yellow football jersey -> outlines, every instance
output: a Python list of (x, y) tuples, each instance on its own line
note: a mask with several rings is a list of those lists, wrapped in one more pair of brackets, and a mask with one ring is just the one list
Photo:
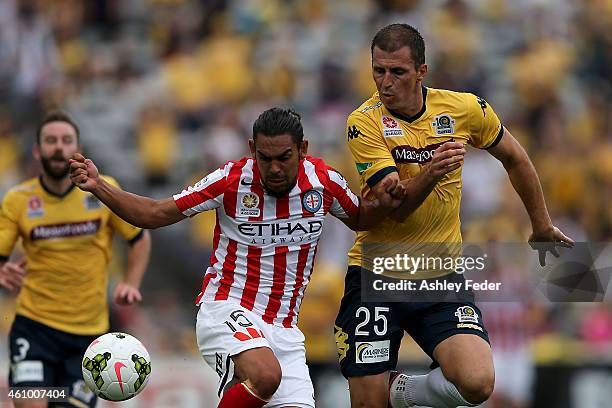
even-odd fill
[[(46, 190), (40, 178), (34, 178), (11, 188), (3, 199), (0, 211), (0, 257), (6, 259), (11, 253), (19, 237), (21, 237), (27, 260), (26, 277), (17, 299), (16, 313), (56, 329), (73, 334), (86, 335), (99, 334), (108, 331), (107, 285), (108, 281), (107, 266), (110, 261), (113, 231), (117, 231), (127, 240), (137, 239), (142, 230), (127, 223), (114, 214), (93, 195), (74, 187), (61, 197)], [(114, 179), (104, 176), (105, 180), (118, 187)]]
[[(424, 106), (422, 110), (412, 117), (389, 111), (383, 104), (376, 93), (348, 116), (347, 124), (347, 141), (359, 174), (362, 197), (373, 199), (370, 188), (391, 172), (397, 171), (401, 179), (413, 178), (431, 158), (435, 149), (447, 141), (461, 142), (484, 149), (496, 146), (503, 134), (503, 128), (496, 114), (485, 100), (472, 94), (423, 87)], [(349, 264), (362, 266), (372, 271), (373, 257), (394, 257), (398, 254), (404, 255), (408, 248), (410, 257), (425, 257), (456, 256), (461, 240), (459, 212), (461, 195), (461, 167), (442, 178), (422, 204), (404, 222), (399, 223), (387, 218), (373, 230), (358, 233), (355, 244), (349, 253)], [(450, 271), (432, 265), (428, 268), (420, 268), (412, 278), (435, 277), (445, 275)], [(406, 273), (395, 268), (396, 273), (384, 273), (389, 276), (407, 278)]]

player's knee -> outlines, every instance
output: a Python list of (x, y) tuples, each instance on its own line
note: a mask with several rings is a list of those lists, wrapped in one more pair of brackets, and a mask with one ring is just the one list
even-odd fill
[(467, 376), (461, 380), (457, 387), (460, 393), (465, 400), (473, 404), (480, 404), (486, 401), (492, 393), (494, 388), (494, 374), (485, 372), (475, 375)]
[(382, 404), (374, 400), (362, 399), (363, 400), (359, 400), (355, 401), (351, 400), (351, 408), (382, 408), (384, 405), (385, 407), (387, 403), (386, 401)]
[[(366, 381), (353, 382), (349, 381), (350, 389), (351, 408), (386, 408), (388, 400), (388, 379), (384, 376), (377, 376)], [(368, 377), (360, 377), (363, 379)]]
[(280, 366), (275, 367), (267, 367), (261, 370), (249, 380), (250, 385), (255, 393), (261, 398), (266, 400), (271, 398), (278, 388), (281, 382), (282, 374)]
[(14, 402), (15, 408), (47, 408), (47, 402), (45, 401), (30, 401), (24, 402), (26, 401), (22, 401), (18, 402)]

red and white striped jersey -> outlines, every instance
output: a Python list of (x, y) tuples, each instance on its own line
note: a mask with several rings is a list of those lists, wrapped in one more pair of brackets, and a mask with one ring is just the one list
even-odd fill
[(359, 210), (359, 199), (350, 189), (345, 179), (321, 159), (308, 156), (300, 162), (296, 186), (283, 197), (269, 196), (263, 187), (255, 159), (246, 157), (239, 161), (231, 161), (173, 197), (177, 206), (185, 216), (193, 216), (202, 211), (216, 209), (216, 222), (210, 266), (205, 274), (201, 292), (195, 301), (231, 301), (260, 314), (267, 323), (287, 327), (295, 327), (300, 304), (312, 271), (318, 241), (321, 234), (324, 217), (328, 212), (339, 218), (354, 216)]

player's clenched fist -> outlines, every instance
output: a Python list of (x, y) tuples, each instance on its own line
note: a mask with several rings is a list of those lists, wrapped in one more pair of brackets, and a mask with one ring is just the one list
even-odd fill
[(72, 159), (69, 160), (70, 166), (70, 177), (72, 182), (81, 189), (85, 191), (91, 191), (95, 190), (99, 182), (99, 175), (98, 170), (94, 164), (90, 159), (86, 159), (81, 153), (75, 153)]
[(385, 189), (379, 196), (377, 200), (378, 202), (378, 206), (388, 210), (389, 209), (395, 209), (401, 205), (406, 194), (406, 190), (403, 184), (396, 179), (390, 179), (386, 180), (383, 180), (382, 184)]

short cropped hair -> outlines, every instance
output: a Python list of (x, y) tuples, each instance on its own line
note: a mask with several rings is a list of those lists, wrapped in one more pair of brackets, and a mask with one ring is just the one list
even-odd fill
[(371, 44), (371, 52), (373, 56), (374, 46), (386, 52), (394, 52), (407, 45), (411, 51), (411, 55), (415, 63), (415, 68), (419, 67), (425, 63), (425, 43), (420, 33), (413, 27), (407, 24), (394, 23), (386, 26), (379, 30), (374, 37)]
[(75, 130), (78, 143), (80, 136), (80, 131), (78, 126), (66, 112), (59, 110), (54, 110), (46, 113), (44, 117), (37, 127), (36, 136), (36, 143), (40, 145), (40, 138), (43, 127), (47, 124), (53, 122), (63, 122), (68, 124), (72, 126)]
[(301, 121), (301, 116), (296, 112), (291, 109), (286, 109), (275, 107), (262, 112), (253, 125), (253, 139), (255, 142), (259, 133), (266, 136), (275, 136), (285, 134), (290, 134), (294, 142), (299, 146), (302, 141), (304, 136)]

